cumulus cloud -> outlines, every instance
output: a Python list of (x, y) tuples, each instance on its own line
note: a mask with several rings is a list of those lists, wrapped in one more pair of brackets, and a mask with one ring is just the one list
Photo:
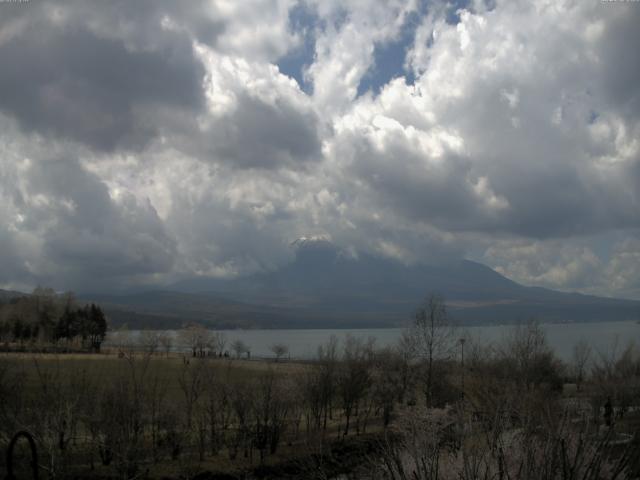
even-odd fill
[[(639, 8), (631, 2), (466, 1), (455, 13), (447, 2), (361, 0), (350, 3), (308, 0), (102, 2), (98, 5), (45, 1), (0, 5), (0, 62), (13, 67), (0, 71), (0, 178), (2, 285), (59, 284), (76, 288), (165, 283), (193, 275), (226, 276), (276, 268), (292, 258), (290, 242), (301, 236), (322, 235), (356, 255), (364, 251), (410, 263), (469, 257), (482, 260), (516, 281), (549, 287), (639, 298), (636, 261), (640, 228), (640, 59), (637, 55)], [(375, 79), (377, 54), (401, 41), (399, 71)]]
[(622, 295), (628, 298), (640, 298), (640, 240), (637, 238), (628, 238), (617, 243), (614, 247), (612, 256), (605, 269), (605, 278), (609, 286), (609, 291), (618, 295)]
[(569, 243), (556, 240), (536, 241), (519, 240), (498, 242), (487, 249), (484, 254), (483, 260), (501, 273), (519, 282), (551, 288), (595, 294), (617, 296), (625, 298), (637, 299), (639, 291), (640, 244), (637, 238), (624, 236), (622, 240), (613, 241), (608, 255), (598, 256), (585, 240)]
[(135, 21), (144, 17), (145, 9), (134, 10), (130, 7), (111, 5), (103, 11), (98, 5), (93, 12), (78, 2), (62, 4), (35, 1), (34, 7), (26, 6), (21, 17), (4, 21), (0, 31), (0, 62), (13, 67), (4, 70), (0, 78), (0, 109), (15, 118), (26, 132), (33, 131), (54, 137), (62, 136), (99, 150), (112, 150), (118, 147), (141, 148), (157, 133), (158, 127), (153, 121), (154, 109), (160, 105), (197, 112), (204, 101), (201, 85), (205, 70), (193, 54), (190, 37), (155, 27), (158, 37), (157, 41), (151, 40), (149, 20), (141, 21), (138, 30), (134, 29)]
[(26, 159), (21, 166), (23, 181), (11, 205), (4, 213), (9, 221), (0, 238), (9, 243), (11, 247), (4, 253), (12, 259), (5, 266), (2, 281), (9, 283), (16, 281), (47, 281), (63, 286), (78, 285), (81, 281), (86, 288), (110, 286), (115, 282), (129, 283), (133, 279), (168, 271), (172, 266), (175, 250), (174, 242), (168, 236), (152, 205), (138, 203), (134, 196), (126, 193), (112, 198), (104, 184), (97, 178), (84, 170), (78, 162), (66, 160), (51, 160), (38, 165)]
[(508, 277), (526, 284), (543, 286), (551, 288), (583, 289), (596, 285), (601, 286), (602, 280), (603, 263), (588, 246), (567, 244), (560, 241), (535, 241), (517, 240), (515, 241), (504, 241), (490, 247), (485, 252), (484, 259), (499, 272)]
[(398, 34), (408, 15), (416, 10), (418, 2), (401, 0), (387, 1), (374, 0), (361, 2), (354, 2), (344, 7), (343, 2), (321, 1), (313, 4), (323, 22), (316, 33), (315, 54), (314, 62), (308, 67), (306, 74), (313, 84), (314, 99), (329, 113), (344, 111), (356, 97), (359, 83), (372, 65), (375, 45), (391, 40)]
[(292, 167), (321, 158), (321, 131), (324, 127), (314, 106), (293, 80), (279, 73), (278, 69), (271, 64), (257, 63), (222, 55), (202, 46), (198, 50), (208, 70), (205, 88), (210, 112), (198, 118), (198, 124), (185, 131), (182, 139), (184, 148), (189, 151), (194, 147), (202, 150), (190, 152), (200, 157), (229, 163), (238, 168), (275, 168), (285, 165)]

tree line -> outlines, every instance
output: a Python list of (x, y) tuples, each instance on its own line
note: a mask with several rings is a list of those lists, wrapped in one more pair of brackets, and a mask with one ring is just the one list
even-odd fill
[(13, 298), (0, 304), (0, 340), (7, 348), (11, 347), (19, 349), (38, 349), (53, 345), (67, 349), (80, 349), (98, 352), (107, 332), (107, 319), (101, 308), (93, 303), (83, 305), (76, 301), (73, 293), (58, 294), (52, 289), (37, 287), (32, 294)]

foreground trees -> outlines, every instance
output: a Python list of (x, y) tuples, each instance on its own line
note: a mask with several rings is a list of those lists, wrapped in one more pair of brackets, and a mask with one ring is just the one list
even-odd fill
[[(440, 411), (424, 411), (399, 424), (394, 439), (388, 437), (376, 463), (371, 469), (371, 477), (392, 480), (496, 480), (519, 479), (554, 480), (624, 480), (638, 477), (640, 448), (637, 443), (629, 441), (621, 445), (613, 431), (600, 433), (597, 427), (587, 421), (573, 421), (568, 415), (560, 413), (553, 417), (553, 422), (536, 429), (511, 429), (505, 424), (475, 422), (460, 411), (451, 414)], [(460, 423), (464, 425), (465, 433), (460, 444), (456, 446), (450, 441), (455, 430), (452, 426)], [(532, 422), (539, 421), (531, 417)]]
[[(555, 480), (584, 479), (621, 479), (640, 478), (640, 441), (638, 437), (637, 422), (640, 416), (636, 413), (633, 421), (626, 422), (623, 417), (634, 406), (640, 406), (640, 351), (633, 345), (601, 355), (587, 369), (588, 347), (578, 343), (577, 368), (567, 369), (555, 356), (548, 344), (543, 329), (533, 321), (513, 329), (499, 345), (471, 344), (469, 350), (465, 401), (452, 402), (444, 409), (415, 409), (395, 422), (371, 477), (393, 480), (436, 480), (518, 479), (522, 478)], [(567, 375), (581, 388), (563, 392)], [(606, 419), (605, 403), (609, 403), (617, 424)], [(589, 403), (594, 406), (592, 415), (588, 411)]]
[(455, 332), (452, 322), (448, 314), (443, 296), (435, 294), (430, 294), (416, 312), (413, 323), (405, 335), (405, 344), (409, 349), (413, 349), (415, 354), (425, 360), (424, 391), (427, 407), (432, 407), (434, 403), (435, 380), (437, 376), (435, 370), (439, 362), (449, 359), (454, 347)]
[[(637, 478), (640, 442), (633, 438), (640, 418), (640, 352), (633, 345), (594, 357), (580, 371), (565, 368), (549, 347), (543, 329), (533, 322), (513, 329), (501, 343), (490, 345), (467, 341), (464, 367), (445, 349), (435, 349), (439, 334), (427, 308), (423, 316), (422, 349), (416, 348), (416, 337), (405, 336), (399, 345), (379, 349), (374, 341), (347, 336), (342, 343), (334, 337), (320, 347), (313, 362), (244, 362), (200, 354), (196, 341), (195, 357), (154, 355), (159, 340), (151, 338), (152, 347), (135, 353), (123, 345), (121, 357), (105, 356), (90, 362), (75, 362), (64, 357), (0, 356), (0, 441), (5, 443), (19, 428), (34, 432), (49, 477), (157, 478), (169, 471), (182, 478), (191, 478), (214, 465), (224, 465), (238, 475), (288, 459), (287, 468), (303, 469), (298, 478), (337, 478), (337, 449), (360, 455), (349, 449), (361, 439), (370, 439), (354, 478), (404, 479), (565, 479)], [(610, 399), (612, 428), (604, 422), (603, 405)], [(460, 394), (460, 377), (465, 372), (464, 399)], [(412, 399), (424, 394), (431, 406)], [(568, 386), (580, 379), (580, 391)]]

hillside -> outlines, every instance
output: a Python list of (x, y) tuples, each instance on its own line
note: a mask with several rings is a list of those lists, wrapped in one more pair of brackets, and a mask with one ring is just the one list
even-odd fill
[(25, 296), (26, 294), (22, 292), (10, 290), (6, 290), (0, 289), (0, 302), (6, 302), (14, 298)]

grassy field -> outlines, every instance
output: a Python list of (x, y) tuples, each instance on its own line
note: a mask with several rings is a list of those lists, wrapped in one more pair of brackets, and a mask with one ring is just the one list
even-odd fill
[[(144, 376), (147, 387), (156, 381), (161, 387), (164, 408), (173, 408), (184, 414), (185, 392), (179, 380), (196, 366), (204, 368), (204, 382), (229, 386), (233, 384), (257, 385), (263, 376), (274, 375), (288, 385), (292, 395), (297, 399), (296, 384), (306, 370), (312, 368), (309, 364), (293, 362), (218, 358), (194, 358), (176, 354), (146, 355), (140, 353), (121, 358), (116, 353), (86, 354), (66, 354), (0, 353), (0, 368), (19, 380), (22, 389), (20, 394), (26, 405), (39, 405), (37, 399), (53, 388), (60, 388), (65, 398), (75, 389), (84, 389), (89, 383), (101, 391), (107, 390), (121, 379)], [(285, 463), (294, 468), (307, 462), (313, 452), (303, 432), (304, 422), (302, 414), (297, 414), (299, 428), (287, 427), (277, 452), (261, 460), (256, 450), (248, 458), (242, 451), (233, 459), (226, 446), (216, 455), (206, 455), (201, 460), (195, 452), (196, 433), (190, 432), (183, 454), (173, 460), (166, 455), (158, 462), (147, 459), (141, 463), (149, 478), (190, 478), (203, 471), (223, 472), (237, 474), (256, 468), (269, 468)], [(98, 457), (80, 445), (90, 445), (90, 434), (86, 426), (78, 426), (74, 434), (77, 438), (76, 445), (65, 459), (72, 472), (82, 475), (90, 471), (92, 476), (113, 476), (113, 467), (102, 466)], [(330, 444), (332, 438), (340, 438), (340, 414), (338, 408), (324, 435)], [(346, 443), (366, 441), (367, 435), (347, 439)], [(146, 451), (150, 451), (150, 440), (148, 430), (144, 442)], [(100, 409), (100, 396), (96, 393), (95, 404), (96, 411)], [(25, 429), (40, 434), (35, 426), (25, 425)], [(204, 392), (198, 408), (204, 408)], [(228, 434), (233, 436), (234, 426), (233, 420)], [(379, 431), (372, 420), (371, 432)], [(23, 451), (22, 464), (29, 463)], [(46, 453), (41, 451), (41, 458), (46, 458)], [(234, 407), (228, 407), (232, 416)], [(4, 467), (4, 454), (0, 466)], [(261, 395), (254, 391), (250, 395)]]
[[(36, 436), (42, 465), (55, 464), (57, 478), (150, 478), (179, 479), (335, 478), (373, 464), (380, 468), (379, 456), (395, 463), (395, 455), (417, 455), (416, 462), (439, 456), (452, 462), (464, 461), (463, 455), (475, 455), (494, 471), (502, 462), (487, 439), (499, 439), (514, 467), (528, 465), (536, 472), (560, 443), (575, 449), (558, 461), (595, 458), (608, 468), (620, 459), (635, 458), (640, 450), (637, 384), (622, 360), (614, 365), (623, 373), (602, 375), (597, 369), (577, 386), (566, 374), (565, 367), (544, 352), (527, 369), (517, 370), (512, 357), (472, 357), (463, 382), (458, 362), (438, 362), (433, 387), (438, 402), (426, 408), (424, 363), (404, 363), (401, 356), (363, 350), (360, 355), (306, 363), (157, 354), (106, 352), (100, 354), (0, 353), (0, 441), (5, 442), (18, 430), (28, 430)], [(610, 396), (613, 404), (613, 428), (604, 425), (604, 404)], [(307, 472), (321, 470), (317, 462), (325, 463), (322, 477), (303, 476)], [(196, 476), (207, 471), (233, 476)], [(542, 457), (530, 462), (531, 451)], [(384, 441), (393, 438), (393, 450)], [(0, 457), (0, 478), (5, 465)], [(22, 465), (28, 465), (28, 457), (22, 456)], [(628, 467), (640, 472), (640, 464)], [(105, 450), (112, 458), (105, 463)], [(286, 470), (299, 475), (285, 476)]]
[[(134, 353), (133, 358), (134, 362), (139, 363), (148, 359), (149, 365), (149, 372), (163, 375), (167, 377), (177, 373), (185, 365), (185, 361), (192, 362), (205, 362), (220, 372), (230, 369), (236, 373), (234, 377), (242, 379), (268, 371), (273, 371), (284, 374), (296, 374), (305, 370), (309, 366), (305, 362), (257, 360), (212, 357), (194, 358), (172, 353), (168, 355), (162, 354), (146, 355), (142, 353)], [(119, 371), (128, 364), (128, 358), (120, 358), (114, 353), (61, 354), (45, 353), (24, 353), (0, 353), (0, 361), (22, 370), (29, 376), (37, 373), (38, 367), (50, 370), (63, 369), (69, 372), (85, 371), (99, 376), (112, 374)]]

